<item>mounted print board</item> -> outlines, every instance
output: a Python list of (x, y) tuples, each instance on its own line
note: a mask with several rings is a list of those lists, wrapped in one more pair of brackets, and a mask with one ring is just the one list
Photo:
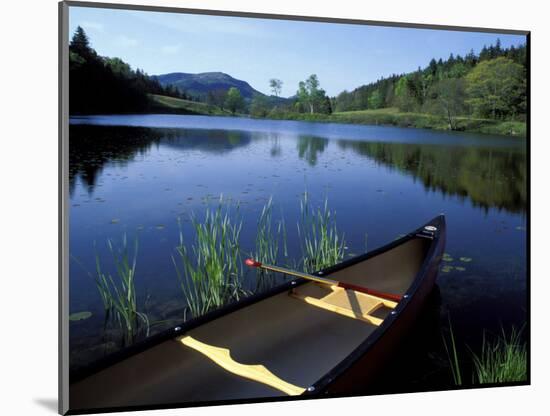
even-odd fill
[(60, 2), (60, 192), (61, 196), (60, 305), (60, 413), (87, 413), (383, 394), (529, 384), (529, 32), (521, 31), (202, 10), (76, 2)]

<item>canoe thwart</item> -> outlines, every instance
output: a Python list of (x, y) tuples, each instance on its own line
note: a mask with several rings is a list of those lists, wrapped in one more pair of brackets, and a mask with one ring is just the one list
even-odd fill
[(336, 286), (354, 291), (368, 294), (395, 302), (399, 302), (402, 297), (396, 294), (381, 292), (377, 290), (359, 285), (340, 281), (314, 275), (293, 270), (273, 265), (264, 264), (251, 258), (245, 259), (245, 264), (250, 267), (255, 267), (288, 275), (298, 277), (331, 286)]
[(384, 313), (380, 314), (385, 308), (387, 313), (396, 307), (397, 303), (371, 295), (335, 286), (317, 285), (316, 284), (294, 289), (289, 292), (291, 297), (302, 300), (311, 305), (351, 318), (361, 320), (370, 324), (377, 326), (381, 324), (385, 315)]
[(263, 365), (248, 365), (237, 362), (232, 357), (229, 349), (218, 347), (204, 343), (188, 335), (183, 335), (176, 340), (188, 347), (193, 349), (202, 354), (229, 372), (242, 377), (264, 384), (292, 396), (301, 395), (305, 390), (305, 388), (292, 384), (278, 377), (271, 372)]

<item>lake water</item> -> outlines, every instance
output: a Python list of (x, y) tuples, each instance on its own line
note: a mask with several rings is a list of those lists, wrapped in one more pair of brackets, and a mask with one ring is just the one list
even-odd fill
[[(242, 239), (244, 252), (253, 249), (258, 215), (269, 198), (273, 198), (275, 216), (284, 218), (287, 228), (290, 256), (300, 257), (296, 226), (300, 211), (300, 199), (306, 190), (314, 206), (326, 200), (336, 215), (338, 227), (345, 235), (348, 256), (378, 247), (415, 228), (442, 212), (446, 215), (448, 230), (446, 251), (452, 259), (440, 273), (433, 303), (419, 323), (419, 332), (395, 361), (392, 376), (399, 375), (401, 387), (391, 386), (392, 391), (439, 388), (449, 377), (441, 347), (441, 326), (448, 326), (449, 315), (458, 341), (476, 351), (484, 330), (493, 333), (524, 325), (527, 316), (526, 269), (527, 162), (525, 140), (506, 137), (388, 127), (174, 115), (72, 116), (70, 128), (70, 312), (91, 311), (93, 317), (70, 324), (71, 364), (75, 368), (117, 348), (104, 342), (102, 302), (92, 278), (97, 255), (109, 270), (108, 238), (119, 243), (124, 235), (139, 241), (136, 278), (138, 300), (153, 320), (182, 320), (185, 305), (171, 257), (179, 239), (178, 217), (184, 234), (189, 236), (189, 216), (201, 217), (207, 206), (215, 207), (221, 195), (228, 204), (237, 205), (243, 222)], [(176, 323), (172, 321), (153, 327), (157, 331)]]

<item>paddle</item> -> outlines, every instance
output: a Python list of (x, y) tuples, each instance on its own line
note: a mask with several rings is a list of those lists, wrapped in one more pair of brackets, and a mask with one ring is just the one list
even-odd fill
[(260, 268), (276, 272), (294, 276), (322, 283), (356, 291), (368, 294), (389, 300), (396, 302), (399, 302), (402, 298), (402, 296), (393, 294), (386, 293), (364, 287), (351, 284), (334, 280), (313, 275), (288, 269), (277, 266), (263, 264), (250, 258), (244, 261), (247, 266)]

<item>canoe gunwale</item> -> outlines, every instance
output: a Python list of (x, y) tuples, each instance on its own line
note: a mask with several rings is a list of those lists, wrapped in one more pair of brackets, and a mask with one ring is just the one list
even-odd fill
[[(303, 394), (297, 396), (270, 398), (259, 397), (253, 400), (226, 400), (204, 403), (209, 405), (293, 399), (300, 398), (304, 399), (318, 397), (320, 393), (326, 392), (330, 384), (350, 368), (374, 346), (400, 316), (410, 303), (419, 288), (423, 282), (435, 260), (434, 256), (439, 246), (444, 243), (445, 229), (445, 217), (441, 214), (414, 231), (404, 236), (378, 248), (311, 274), (323, 277), (372, 258), (387, 252), (409, 241), (423, 236), (419, 235), (426, 225), (436, 225), (438, 229), (434, 235), (420, 267), (407, 291), (403, 294), (403, 298), (394, 309), (373, 332), (348, 355), (327, 373), (305, 390)], [(266, 299), (310, 282), (302, 278), (297, 278), (276, 286), (265, 292), (253, 295), (188, 321), (157, 334), (84, 367), (72, 372), (69, 378), (70, 384), (78, 382), (115, 364), (171, 339), (178, 337), (193, 329), (226, 315)], [(202, 402), (184, 403), (179, 404), (121, 407), (110, 409), (70, 409), (68, 413), (88, 413), (100, 411), (117, 411), (137, 409), (150, 409), (184, 407), (201, 405)]]

